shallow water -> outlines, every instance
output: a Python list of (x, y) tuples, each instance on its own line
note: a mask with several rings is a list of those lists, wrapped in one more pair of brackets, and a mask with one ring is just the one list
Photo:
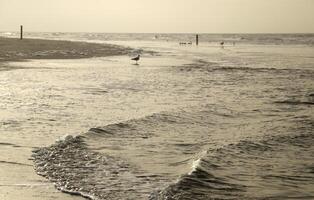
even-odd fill
[[(1, 71), (1, 139), (2, 143), (1, 166), (14, 165), (19, 173), (26, 173), (25, 182), (32, 183), (33, 193), (45, 186), (45, 182), (25, 170), (31, 169), (32, 161), (27, 160), (33, 147), (49, 146), (57, 139), (67, 134), (76, 135), (81, 133), (82, 137), (58, 142), (55, 146), (42, 149), (37, 152), (36, 161), (37, 171), (48, 178), (64, 191), (77, 192), (98, 199), (236, 199), (313, 199), (312, 189), (314, 185), (313, 140), (314, 48), (310, 46), (290, 45), (239, 45), (222, 48), (203, 45), (199, 47), (181, 46), (174, 42), (138, 41), (120, 41), (112, 41), (112, 43), (158, 52), (144, 54), (139, 66), (132, 65), (127, 56), (76, 60), (36, 60), (25, 63), (9, 63), (17, 70)], [(19, 177), (9, 174), (2, 180), (15, 190), (23, 180)], [(45, 193), (39, 199), (49, 198), (49, 193)], [(63, 198), (79, 198), (64, 195)]]

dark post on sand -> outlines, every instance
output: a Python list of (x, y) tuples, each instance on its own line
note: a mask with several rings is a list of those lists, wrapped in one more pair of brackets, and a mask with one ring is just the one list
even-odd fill
[(21, 24), (20, 29), (20, 38), (22, 41), (23, 37), (23, 26)]
[(196, 45), (198, 45), (199, 41), (199, 36), (200, 35), (196, 34)]

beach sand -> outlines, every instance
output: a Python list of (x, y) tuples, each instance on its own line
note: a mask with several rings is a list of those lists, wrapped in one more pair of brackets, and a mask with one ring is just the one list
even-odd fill
[(24, 39), (22, 40), (14, 38), (4, 38), (0, 37), (0, 61), (17, 61), (25, 59), (68, 59), (85, 58), (98, 57), (109, 56), (122, 55), (126, 54), (129, 49), (121, 47), (116, 45), (106, 44), (100, 44), (81, 42), (77, 42), (54, 40), (30, 39)]

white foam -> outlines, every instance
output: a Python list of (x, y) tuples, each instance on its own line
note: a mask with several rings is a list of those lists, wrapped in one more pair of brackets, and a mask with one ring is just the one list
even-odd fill
[(199, 165), (201, 160), (201, 158), (198, 159), (194, 161), (193, 160), (192, 166), (192, 170), (187, 174), (190, 175), (196, 170), (196, 169)]
[(74, 137), (72, 135), (68, 134), (67, 134), (63, 136), (58, 138), (56, 141), (56, 142), (60, 142), (72, 139)]

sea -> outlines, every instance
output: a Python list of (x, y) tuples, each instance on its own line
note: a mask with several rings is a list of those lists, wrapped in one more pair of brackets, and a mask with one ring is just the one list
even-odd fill
[[(62, 60), (39, 59), (22, 62), (9, 62), (0, 72), (0, 199), (12, 199), (36, 199), (79, 200), (85, 198), (96, 200), (203, 200), (220, 199), (259, 200), (314, 199), (314, 34), (199, 34), (199, 46), (195, 45), (195, 34), (168, 34), (148, 33), (144, 34), (112, 33), (24, 33), (27, 38), (79, 41), (119, 45), (131, 48), (129, 55)], [(0, 36), (9, 37), (18, 37), (18, 33), (1, 31)], [(129, 59), (141, 53), (141, 59), (137, 64)]]

